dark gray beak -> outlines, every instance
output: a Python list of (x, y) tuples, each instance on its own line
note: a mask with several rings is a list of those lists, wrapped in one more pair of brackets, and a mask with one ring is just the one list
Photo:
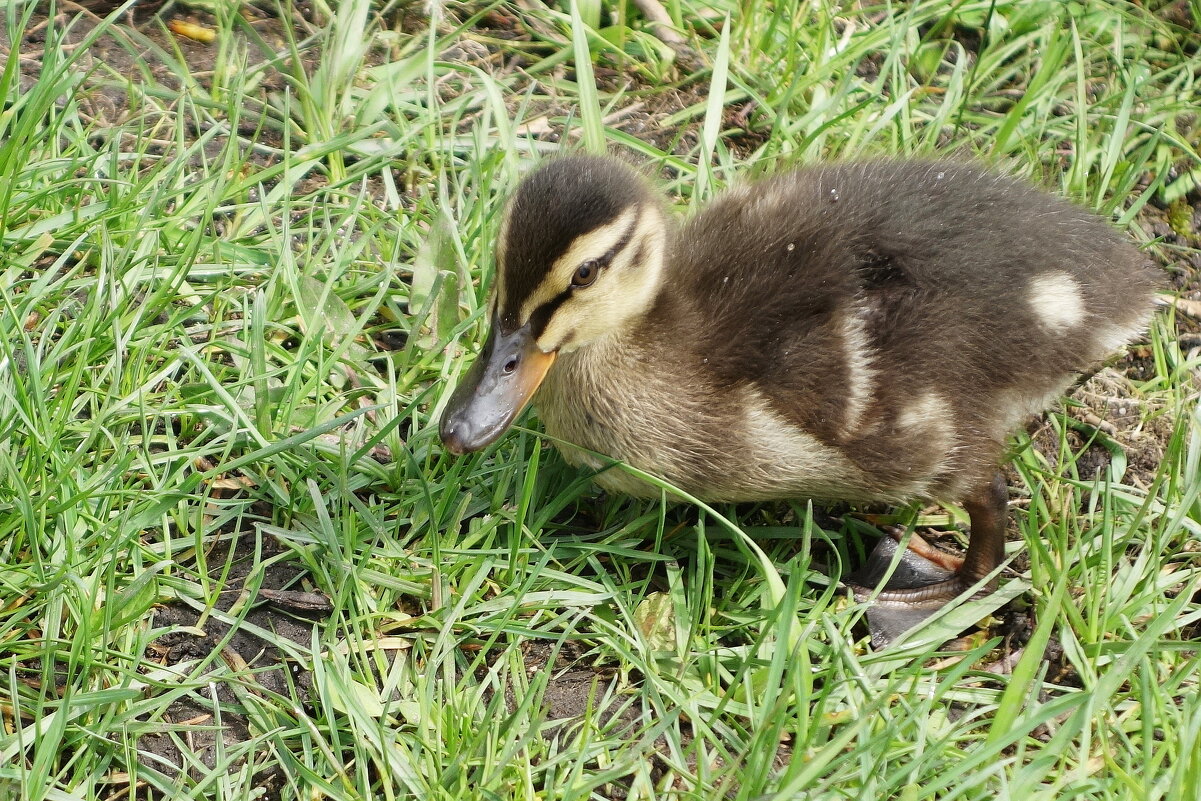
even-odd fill
[(556, 352), (544, 353), (538, 347), (528, 324), (508, 334), (503, 333), (495, 318), (483, 351), (456, 388), (440, 420), (440, 437), (445, 447), (454, 454), (461, 454), (482, 449), (499, 438), (524, 408), (555, 360)]

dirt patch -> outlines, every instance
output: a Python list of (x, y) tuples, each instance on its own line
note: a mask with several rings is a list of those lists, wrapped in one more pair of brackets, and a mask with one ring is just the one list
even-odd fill
[[(580, 104), (572, 91), (560, 98), (559, 83), (573, 84), (578, 78), (568, 62), (534, 74), (524, 71), (570, 44), (568, 34), (532, 15), (517, 15), (501, 8), (485, 14), (474, 28), (448, 43), (438, 57), (441, 61), (475, 67), (510, 85), (506, 102), (511, 118), (520, 122), (517, 133), (550, 144), (578, 145)], [(604, 118), (604, 125), (646, 142), (667, 153), (686, 155), (696, 148), (702, 121), (698, 115), (682, 121), (671, 121), (674, 114), (705, 102), (708, 88), (700, 59), (690, 49), (678, 49), (674, 63), (664, 65), (665, 74), (656, 77), (636, 56), (627, 55), (616, 61), (608, 52), (592, 67), (596, 85), (603, 93), (625, 96), (625, 101)], [(730, 128), (746, 127), (751, 108), (726, 109), (727, 122), (740, 122)], [(470, 74), (444, 76), (440, 83), (445, 87), (474, 84)], [(428, 24), (428, 18), (415, 19), (410, 13), (396, 23), (406, 31)], [(475, 120), (465, 117), (459, 130), (469, 134)], [(732, 148), (745, 133), (727, 133)], [(438, 32), (451, 32), (451, 26), (445, 23)], [(573, 127), (569, 132), (564, 121), (573, 120)]]
[[(307, 702), (311, 681), (310, 672), (291, 658), (275, 643), (240, 623), (236, 628), (185, 603), (177, 602), (156, 607), (150, 626), (169, 629), (146, 650), (147, 663), (166, 667), (208, 660), (207, 674), (217, 667), (229, 668), (245, 686)], [(230, 671), (222, 670), (205, 689), (171, 703), (161, 720), (171, 731), (141, 736), (137, 743), (137, 757), (141, 765), (173, 778), (196, 762), (212, 769), (220, 752), (233, 753), (252, 736), (246, 717), (235, 711), (242, 703), (226, 678)], [(254, 536), (246, 535), (228, 540), (208, 554), (214, 578), (219, 578), (227, 563), (230, 567), (215, 609), (221, 612), (252, 605), (246, 613), (233, 615), (282, 641), (288, 641), (306, 650), (311, 646), (315, 629), (320, 623), (319, 610), (306, 619), (302, 610), (260, 597), (242, 597), (246, 577), (261, 570), (263, 590), (300, 591), (304, 570), (283, 560), (262, 564), (286, 550), (272, 539), (262, 539), (260, 552)], [(269, 799), (277, 794), (279, 777), (269, 769), (257, 780)], [(249, 758), (243, 755), (230, 769), (239, 769)]]
[[(552, 671), (542, 698), (542, 712), (546, 721), (552, 724), (543, 730), (542, 737), (548, 742), (569, 740), (578, 724), (589, 723), (595, 731), (632, 742), (639, 736), (644, 718), (642, 710), (621, 703), (621, 676), (616, 665), (593, 664), (586, 648), (570, 640), (559, 648), (546, 641), (530, 641), (522, 647), (527, 673), (532, 676), (543, 671)], [(652, 782), (660, 784), (672, 768), (672, 750), (666, 736), (661, 735), (652, 742), (642, 745)], [(687, 720), (680, 719), (678, 746), (687, 753), (685, 763), (687, 770), (695, 775), (697, 768), (696, 754), (691, 746), (696, 736)], [(623, 777), (596, 790), (603, 798), (621, 801), (629, 797), (630, 785)], [(792, 750), (790, 743), (781, 741), (776, 753), (774, 769), (781, 770), (791, 762)], [(729, 761), (710, 750), (711, 769), (718, 769)], [(517, 700), (510, 691), (505, 703), (510, 710), (516, 708)], [(637, 682), (642, 678), (635, 672), (629, 675), (628, 681)], [(619, 698), (603, 706), (599, 699)]]
[[(27, 92), (46, 70), (59, 71), (65, 58), (74, 58), (69, 71), (85, 76), (70, 101), (94, 137), (104, 137), (137, 117), (150, 140), (145, 150), (153, 156), (177, 145), (169, 137), (160, 143), (153, 138), (157, 120), (178, 113), (178, 103), (169, 96), (189, 91), (187, 83), (194, 81), (204, 90), (211, 90), (223, 51), (219, 44), (173, 33), (167, 26), (185, 22), (200, 31), (214, 32), (212, 15), (155, 2), (142, 2), (107, 24), (105, 18), (115, 4), (97, 1), (81, 5), (65, 3), (53, 18), (36, 14), (19, 39), (21, 89)], [(250, 5), (243, 7), (235, 42), (224, 43), (246, 54), (245, 70), (258, 72), (259, 97), (285, 89), (280, 53), (286, 53), (285, 21)], [(260, 119), (267, 111), (264, 103), (248, 102), (239, 120), (240, 134), (257, 136), (260, 143), (279, 144), (280, 122)], [(0, 16), (0, 59), (8, 55), (10, 34)], [(215, 157), (222, 144), (214, 138), (208, 157)], [(157, 87), (154, 93), (142, 94), (143, 87)], [(81, 50), (85, 41), (95, 36), (89, 47)], [(197, 138), (204, 132), (198, 128), (191, 134)]]

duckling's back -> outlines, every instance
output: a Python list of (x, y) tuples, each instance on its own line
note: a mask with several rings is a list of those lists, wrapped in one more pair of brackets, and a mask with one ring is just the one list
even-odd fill
[[(677, 275), (715, 306), (736, 307), (753, 302), (762, 309), (789, 303), (799, 292), (838, 306), (850, 292), (876, 297), (877, 302), (906, 295), (933, 301), (943, 298), (959, 300), (958, 315), (986, 314), (978, 323), (996, 321), (1011, 330), (1018, 326), (1067, 336), (1035, 337), (1044, 346), (1052, 339), (1066, 339), (1096, 357), (1126, 342), (1114, 331), (1115, 340), (1077, 335), (1114, 326), (1121, 330), (1145, 321), (1156, 282), (1155, 270), (1129, 241), (1094, 214), (1020, 181), (960, 163), (883, 161), (805, 169), (741, 187), (721, 197), (684, 227), (676, 267)], [(729, 304), (732, 283), (741, 303)]]
[[(659, 313), (650, 315), (644, 337), (654, 343), (656, 326), (667, 337), (691, 316), (698, 369), (674, 379), (706, 387), (707, 396), (750, 392), (773, 422), (847, 458), (841, 472), (856, 471), (863, 491), (840, 493), (847, 497), (900, 497), (927, 495), (952, 498), (993, 469), (1005, 437), (1024, 420), (1051, 405), (1078, 375), (1141, 332), (1151, 312), (1156, 273), (1138, 250), (1097, 216), (1021, 182), (960, 163), (870, 162), (805, 169), (751, 184), (720, 197), (679, 232)], [(780, 448), (783, 435), (760, 432), (739, 413), (747, 448)], [(733, 485), (706, 495), (734, 499), (755, 494)], [(785, 486), (759, 496), (804, 490)], [(787, 470), (765, 471), (788, 483)]]

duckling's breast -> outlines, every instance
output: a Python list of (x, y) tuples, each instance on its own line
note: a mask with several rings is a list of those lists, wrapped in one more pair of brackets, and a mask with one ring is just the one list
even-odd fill
[[(696, 465), (707, 462), (717, 467), (723, 459), (722, 448), (728, 425), (720, 411), (706, 408), (704, 394), (694, 382), (677, 383), (663, 374), (672, 366), (650, 357), (642, 348), (606, 341), (561, 355), (533, 399), (544, 427), (569, 463), (599, 471), (594, 480), (605, 489), (643, 497), (658, 497), (660, 489), (613, 464), (615, 459), (663, 479), (689, 494), (696, 494)], [(694, 432), (698, 425), (717, 434), (713, 437), (698, 437)]]

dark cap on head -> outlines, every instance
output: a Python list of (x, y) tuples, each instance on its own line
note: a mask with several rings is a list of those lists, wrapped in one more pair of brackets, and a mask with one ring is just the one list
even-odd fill
[(501, 309), (500, 313), (506, 324), (516, 324), (514, 317), (522, 301), (539, 285), (554, 262), (583, 234), (612, 221), (624, 210), (650, 196), (640, 176), (632, 168), (617, 160), (601, 156), (573, 155), (552, 159), (541, 165), (523, 180), (513, 198), (508, 213), (508, 224), (501, 250), (504, 254), (503, 275), (508, 308)]

